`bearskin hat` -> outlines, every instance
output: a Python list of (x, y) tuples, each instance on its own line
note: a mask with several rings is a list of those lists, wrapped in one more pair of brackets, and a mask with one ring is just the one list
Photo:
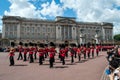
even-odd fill
[(34, 45), (35, 46), (37, 46), (36, 42)]
[(11, 42), (11, 47), (14, 47), (15, 45), (15, 43), (13, 42)]
[(28, 45), (27, 43), (24, 44), (26, 48)]
[(33, 42), (32, 44), (30, 41), (29, 46), (33, 46)]
[(44, 48), (44, 44), (40, 43), (39, 46), (40, 47)]
[(56, 45), (52, 42), (50, 42), (50, 46), (54, 46)]
[(21, 42), (19, 42), (19, 45), (23, 45), (23, 43)]

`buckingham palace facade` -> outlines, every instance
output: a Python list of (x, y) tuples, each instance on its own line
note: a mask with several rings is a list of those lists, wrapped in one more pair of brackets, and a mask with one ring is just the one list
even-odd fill
[(84, 44), (90, 42), (99, 44), (100, 42), (111, 41), (113, 40), (113, 24), (111, 23), (103, 22), (97, 23), (99, 22), (82, 22), (76, 21), (76, 18), (72, 17), (65, 17), (57, 16), (55, 20), (44, 20), (40, 19), (26, 18), (18, 16), (3, 16), (2, 20), (3, 24), (2, 34), (2, 38), (10, 40), (10, 42), (14, 42), (18, 43), (21, 42), (26, 43), (30, 42), (39, 43), (43, 43), (54, 42), (59, 44), (60, 43), (64, 43), (66, 41), (70, 42), (68, 43), (73, 43)]

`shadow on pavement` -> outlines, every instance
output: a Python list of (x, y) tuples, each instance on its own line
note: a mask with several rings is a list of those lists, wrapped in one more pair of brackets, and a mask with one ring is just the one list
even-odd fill
[(65, 65), (76, 65), (76, 63), (68, 63)]
[(17, 65), (13, 65), (16, 66), (29, 66), (25, 64), (15, 64)]
[(89, 60), (82, 60), (75, 63), (84, 63)]
[(68, 66), (54, 66), (54, 68), (68, 68)]

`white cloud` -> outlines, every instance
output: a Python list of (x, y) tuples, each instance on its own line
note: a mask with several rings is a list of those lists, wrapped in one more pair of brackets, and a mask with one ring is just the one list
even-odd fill
[[(8, 8), (11, 9), (9, 11), (5, 11), (5, 13), (3, 14), (7, 15), (20, 16), (25, 17), (29, 17), (33, 18), (33, 17), (37, 18), (41, 18), (45, 19), (46, 16), (53, 17), (55, 17), (59, 15), (59, 16), (62, 15), (63, 11), (62, 7), (60, 7), (60, 5), (55, 3), (55, 2), (56, 1), (52, 0), (51, 4), (50, 2), (46, 2), (46, 4), (43, 0), (42, 1), (43, 3), (39, 6), (40, 8), (35, 7), (35, 6), (32, 4), (37, 1), (41, 1), (41, 0), (9, 0), (11, 4), (12, 5)], [(28, 1), (33, 1), (33, 3), (31, 3)]]
[[(119, 25), (120, 19), (120, 14), (119, 16), (120, 10), (116, 8), (119, 7), (120, 7), (120, 1), (118, 0), (89, 0), (85, 1), (87, 0), (60, 0), (61, 3), (62, 3), (62, 7), (61, 4), (60, 4), (56, 4), (55, 0), (51, 0), (53, 1), (51, 2), (47, 0), (9, 0), (11, 4), (10, 8), (9, 6), (9, 11), (5, 11), (5, 13), (3, 14), (7, 15), (20, 16), (24, 17), (39, 18), (46, 19), (44, 18), (50, 17), (52, 18), (58, 16), (63, 16), (63, 14), (64, 10), (68, 9), (68, 8), (73, 10), (77, 16), (76, 15), (77, 20), (87, 22), (87, 21), (90, 22), (110, 22), (114, 23), (115, 26), (114, 33), (118, 33), (119, 32), (115, 29), (118, 28), (119, 28), (120, 24)], [(32, 1), (37, 3), (38, 2), (42, 2), (37, 4), (39, 5), (39, 8), (34, 5), (34, 3), (30, 3), (29, 1)]]
[(16, 16), (29, 17), (36, 17), (40, 16), (39, 13), (39, 11), (37, 11), (35, 6), (29, 2), (27, 1), (29, 0), (9, 0), (11, 4), (10, 9), (9, 7), (10, 10), (9, 11), (5, 11), (5, 15), (11, 15)]
[(85, 1), (87, 0), (61, 0), (59, 1), (65, 5), (63, 6), (65, 9), (69, 8), (74, 10), (75, 11), (77, 15), (77, 19), (80, 21), (83, 21), (88, 22), (86, 21), (93, 22), (97, 22), (95, 21), (100, 22), (105, 22), (103, 21), (107, 22), (111, 22), (114, 23), (115, 27), (114, 32), (115, 33), (119, 32), (115, 29), (118, 28), (120, 25), (120, 24), (116, 24), (120, 22), (120, 14), (119, 16), (120, 10), (119, 10), (115, 7), (120, 7), (120, 1), (118, 0), (108, 0), (110, 1), (106, 0), (91, 0), (93, 1), (89, 0)]
[(44, 16), (48, 16), (52, 17), (61, 16), (63, 13), (63, 8), (59, 6), (61, 5), (57, 4), (56, 4), (54, 0), (52, 0), (51, 4), (50, 2), (43, 3), (41, 6), (42, 8), (40, 11), (40, 13)]

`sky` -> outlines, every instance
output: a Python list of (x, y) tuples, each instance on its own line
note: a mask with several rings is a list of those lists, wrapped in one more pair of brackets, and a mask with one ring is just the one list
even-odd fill
[(54, 20), (56, 16), (71, 17), (75, 17), (77, 21), (86, 22), (108, 22), (113, 23), (114, 26), (113, 31), (114, 29), (114, 34), (119, 34), (120, 32), (120, 0), (0, 0), (0, 32), (2, 32), (2, 20), (1, 20), (4, 15), (17, 16), (19, 16), (29, 18), (49, 19)]

